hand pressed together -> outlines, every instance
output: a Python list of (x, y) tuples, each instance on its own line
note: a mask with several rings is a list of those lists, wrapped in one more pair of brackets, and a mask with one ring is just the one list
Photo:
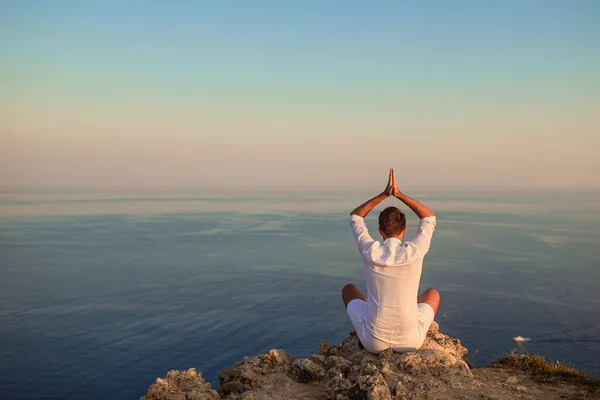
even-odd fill
[(388, 182), (386, 187), (382, 194), (384, 194), (388, 196), (396, 196), (400, 195), (401, 192), (398, 188), (394, 170), (393, 168), (390, 168), (390, 170)]

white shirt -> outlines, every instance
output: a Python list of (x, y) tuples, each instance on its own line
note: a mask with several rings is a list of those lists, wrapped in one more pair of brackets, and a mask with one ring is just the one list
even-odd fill
[(413, 339), (419, 334), (417, 328), (419, 315), (417, 304), (418, 290), (424, 256), (429, 250), (432, 237), (436, 224), (435, 216), (420, 219), (415, 236), (411, 240), (403, 242), (396, 238), (388, 238), (382, 243), (373, 239), (370, 235), (363, 218), (357, 215), (350, 215), (350, 221), (351, 227), (364, 263), (364, 267), (367, 289), (367, 301), (365, 317), (366, 326), (377, 339), (387, 342), (401, 345)]

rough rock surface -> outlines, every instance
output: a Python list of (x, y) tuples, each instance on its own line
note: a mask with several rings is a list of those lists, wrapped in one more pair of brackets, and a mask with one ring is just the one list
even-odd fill
[(214, 400), (222, 398), (216, 391), (212, 389), (210, 384), (205, 382), (201, 374), (193, 368), (183, 371), (179, 371), (173, 370), (168, 372), (166, 378), (157, 378), (155, 383), (151, 386), (147, 393), (143, 398), (149, 400), (174, 399), (181, 400)]
[(568, 397), (583, 398), (585, 392), (567, 385), (559, 387), (535, 383), (520, 373), (509, 373), (504, 370), (492, 368), (471, 370), (466, 362), (467, 349), (462, 346), (459, 340), (440, 333), (438, 324), (433, 321), (423, 346), (417, 351), (399, 354), (388, 350), (376, 356), (360, 348), (358, 338), (352, 334), (341, 343), (330, 346), (324, 339), (319, 346), (319, 352), (303, 359), (297, 359), (280, 349), (274, 349), (265, 354), (253, 357), (246, 357), (231, 368), (224, 368), (219, 375), (220, 391), (215, 391), (193, 368), (186, 371), (170, 371), (164, 379), (159, 377), (140, 400), (208, 400), (325, 399), (343, 400), (442, 399), (452, 398), (463, 399), (556, 399)]

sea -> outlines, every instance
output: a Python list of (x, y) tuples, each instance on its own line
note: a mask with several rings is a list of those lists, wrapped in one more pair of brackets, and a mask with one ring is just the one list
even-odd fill
[[(164, 377), (169, 370), (194, 368), (203, 372), (205, 379), (218, 387), (218, 372), (243, 358), (281, 347), (298, 358), (315, 354), (322, 339), (334, 344), (344, 339), (352, 328), (341, 300), (341, 287), (350, 282), (365, 290), (363, 266), (349, 227), (348, 213), (372, 194), (352, 191), (256, 192), (226, 191), (1, 191), (0, 196), (0, 399), (139, 399), (157, 377)], [(600, 364), (600, 191), (442, 191), (409, 192), (437, 212), (437, 226), (430, 251), (425, 258), (419, 290), (435, 287), (441, 293), (441, 305), (436, 318), (442, 332), (460, 339), (475, 366), (484, 366), (497, 356), (511, 351), (545, 355), (550, 362), (565, 362), (588, 373), (597, 375)], [(367, 224), (377, 238), (377, 213), (387, 205), (397, 205), (408, 213), (408, 235), (416, 226), (416, 217), (396, 200), (388, 199), (367, 216)], [(518, 335), (532, 340), (517, 344), (512, 339)]]

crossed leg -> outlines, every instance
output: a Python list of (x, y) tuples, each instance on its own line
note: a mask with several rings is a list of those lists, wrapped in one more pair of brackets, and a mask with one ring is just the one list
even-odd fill
[(440, 304), (440, 295), (437, 290), (433, 288), (429, 288), (420, 295), (418, 296), (417, 301), (419, 303), (425, 303), (431, 306), (436, 315)]
[(366, 302), (367, 300), (357, 287), (353, 284), (348, 284), (343, 287), (342, 292), (342, 298), (344, 302), (346, 309), (348, 305), (352, 300), (358, 299), (362, 300)]
[[(425, 303), (431, 306), (434, 312), (437, 313), (439, 307), (440, 301), (440, 295), (438, 291), (434, 288), (430, 288), (425, 290), (422, 294), (418, 296), (417, 301), (419, 303)], [(346, 308), (351, 301), (357, 299), (367, 301), (365, 297), (355, 285), (351, 284), (348, 284), (343, 287), (342, 292), (342, 298), (344, 302)]]

